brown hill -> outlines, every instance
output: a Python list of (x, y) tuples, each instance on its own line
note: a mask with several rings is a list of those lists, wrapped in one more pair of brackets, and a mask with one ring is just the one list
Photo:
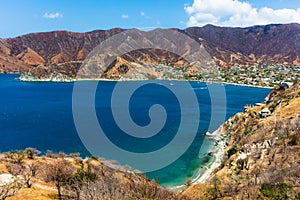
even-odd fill
[[(175, 29), (170, 29), (190, 36), (196, 40), (209, 54), (217, 65), (223, 67), (230, 67), (238, 64), (249, 65), (258, 65), (264, 63), (270, 63), (290, 65), (300, 65), (300, 24), (287, 24), (279, 25), (274, 25), (256, 26), (245, 28), (236, 28), (220, 27), (209, 25), (202, 27), (194, 27), (183, 30)], [(100, 30), (84, 33), (77, 33), (65, 31), (58, 31), (42, 33), (36, 33), (24, 35), (19, 37), (0, 40), (0, 72), (5, 73), (23, 71), (28, 71), (29, 67), (35, 66), (49, 67), (55, 70), (59, 64), (61, 69), (67, 69), (65, 75), (72, 77), (76, 74), (69, 74), (68, 67), (75, 68), (75, 72), (78, 67), (78, 61), (83, 61), (92, 50), (102, 42), (112, 36), (125, 31), (124, 29), (117, 28), (109, 30)], [(163, 64), (169, 66), (186, 66), (181, 57), (162, 50), (152, 49), (143, 49), (132, 52), (130, 52), (122, 56), (125, 60), (139, 64), (150, 65)], [(164, 29), (156, 29), (148, 34), (155, 33), (159, 30)], [(165, 44), (172, 44), (172, 41), (165, 41)], [(136, 29), (132, 29), (139, 33), (143, 32)], [(41, 74), (33, 74), (33, 76), (41, 76)]]
[(231, 66), (238, 63), (243, 64), (258, 64), (264, 62), (274, 63), (291, 64), (300, 65), (300, 24), (270, 24), (272, 25), (256, 26), (245, 28), (225, 28), (209, 25), (202, 27), (195, 27), (186, 29), (185, 32), (192, 37), (199, 40), (204, 40), (210, 49), (209, 53), (216, 57), (216, 61), (219, 60), (226, 66)]
[(156, 182), (147, 180), (144, 175), (137, 171), (133, 171), (129, 166), (121, 166), (112, 161), (105, 160), (94, 157), (83, 159), (76, 154), (71, 155), (47, 153), (47, 155), (39, 157), (35, 156), (36, 150), (28, 147), (25, 151), (21, 151), (9, 152), (4, 154), (0, 154), (0, 198), (14, 200), (22, 199), (27, 200), (41, 200), (60, 199), (105, 200), (116, 199), (120, 200), (131, 199), (147, 199), (170, 200), (189, 200), (185, 197), (179, 197), (174, 193), (165, 189), (160, 187)]
[[(244, 113), (239, 113), (234, 116), (222, 126), (223, 135), (227, 135), (227, 143), (226, 154), (222, 165), (213, 174), (207, 184), (196, 184), (186, 190), (183, 194), (195, 199), (271, 199), (299, 199), (300, 195), (300, 113), (300, 84), (295, 84), (292, 88), (286, 89), (282, 88), (274, 89), (268, 97), (269, 104), (262, 106), (248, 108)], [(262, 117), (261, 112), (263, 109), (271, 111)]]

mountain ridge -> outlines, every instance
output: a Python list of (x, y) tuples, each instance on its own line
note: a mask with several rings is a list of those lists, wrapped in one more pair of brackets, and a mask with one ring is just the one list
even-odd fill
[[(220, 27), (212, 25), (207, 25), (203, 27), (192, 27), (184, 29), (171, 28), (166, 30), (172, 30), (184, 34), (193, 39), (203, 47), (210, 55), (217, 66), (227, 68), (237, 65), (256, 66), (266, 63), (271, 64), (296, 65), (300, 65), (300, 24), (293, 23), (291, 24), (273, 24), (261, 26), (254, 26), (243, 28)], [(139, 32), (146, 32), (136, 29), (127, 29), (116, 28), (108, 30), (96, 30), (83, 33), (64, 31), (54, 31), (48, 32), (32, 33), (12, 38), (4, 39), (0, 39), (0, 73), (12, 73), (29, 72), (35, 67), (39, 66), (57, 69), (51, 65), (61, 65), (60, 72), (64, 75), (72, 77), (76, 75), (68, 73), (71, 63), (83, 61), (95, 47), (105, 40), (117, 34), (130, 30), (135, 30)], [(182, 61), (181, 57), (176, 55), (166, 56), (166, 52), (155, 50), (147, 50), (143, 49), (121, 56), (126, 60), (135, 63), (149, 65), (165, 64), (166, 66), (181, 66), (186, 65), (186, 62), (176, 65), (177, 61)], [(42, 75), (33, 73), (32, 76), (37, 76)], [(167, 29), (157, 29), (151, 31), (163, 30)], [(63, 67), (63, 63), (69, 63)], [(78, 66), (72, 66), (78, 70)], [(172, 62), (162, 63), (171, 60)]]

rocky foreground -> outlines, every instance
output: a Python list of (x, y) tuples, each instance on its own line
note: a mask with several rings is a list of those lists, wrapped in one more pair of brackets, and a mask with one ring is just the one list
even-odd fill
[(36, 156), (38, 151), (29, 147), (24, 151), (17, 151), (6, 153), (1, 155), (0, 168), (0, 199), (4, 199), (17, 200), (22, 199), (27, 200), (39, 200), (62, 199), (105, 200), (116, 199), (120, 200), (131, 199), (164, 199), (168, 200), (185, 199), (190, 199), (186, 197), (179, 196), (172, 192), (160, 187), (156, 182), (150, 181), (140, 172), (132, 170), (129, 166), (120, 166), (114, 162), (101, 159), (94, 157), (83, 159), (76, 154), (66, 155), (62, 153), (58, 154), (48, 153), (44, 156)]

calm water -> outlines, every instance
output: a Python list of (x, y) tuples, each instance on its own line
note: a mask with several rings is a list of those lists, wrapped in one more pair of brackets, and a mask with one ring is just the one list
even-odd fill
[[(72, 97), (73, 83), (34, 83), (20, 82), (16, 79), (19, 75), (0, 75), (0, 151), (4, 152), (16, 149), (24, 149), (27, 147), (34, 147), (43, 152), (50, 150), (57, 152), (62, 151), (67, 153), (80, 152), (82, 156), (89, 156), (90, 154), (83, 145), (78, 135), (74, 124), (72, 112)], [(191, 82), (192, 87), (197, 96), (201, 113), (200, 121), (192, 117), (195, 109), (192, 105), (182, 113), (178, 107), (178, 102), (172, 93), (162, 87), (157, 86), (149, 87), (145, 87), (135, 93), (133, 98), (130, 102), (130, 114), (137, 124), (144, 126), (149, 123), (148, 111), (150, 106), (154, 104), (160, 104), (164, 106), (170, 116), (171, 120), (168, 120), (165, 126), (157, 137), (153, 137), (146, 142), (132, 137), (127, 137), (120, 133), (120, 129), (116, 126), (111, 113), (110, 97), (116, 82), (101, 82), (101, 87), (98, 87), (97, 92), (95, 96), (97, 116), (104, 130), (109, 132), (109, 139), (122, 148), (134, 152), (147, 152), (156, 150), (161, 148), (171, 140), (176, 133), (181, 114), (190, 116), (190, 123), (199, 123), (199, 128), (195, 139), (187, 152), (183, 155), (175, 162), (163, 169), (146, 174), (150, 178), (157, 178), (163, 185), (183, 183), (187, 177), (192, 177), (197, 169), (199, 165), (207, 163), (210, 159), (207, 155), (199, 155), (199, 151), (203, 140), (203, 134), (209, 131), (213, 131), (221, 124), (218, 122), (212, 123), (213, 127), (208, 128), (211, 117), (211, 101), (209, 91), (205, 83)], [(267, 89), (225, 85), (226, 96), (227, 100), (226, 119), (236, 113), (242, 111), (245, 105), (263, 101), (270, 89)], [(133, 82), (124, 82), (124, 87), (127, 84), (136, 84)], [(188, 135), (188, 124), (186, 130)]]

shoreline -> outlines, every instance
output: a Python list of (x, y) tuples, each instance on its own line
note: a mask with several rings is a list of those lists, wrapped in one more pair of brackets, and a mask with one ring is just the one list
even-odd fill
[[(209, 136), (205, 136), (204, 140), (211, 139), (218, 145), (214, 144), (213, 144), (208, 148), (207, 153), (210, 153), (213, 158), (208, 164), (202, 166), (198, 166), (197, 169), (192, 177), (191, 184), (204, 183), (210, 178), (215, 169), (219, 167), (221, 165), (224, 158), (226, 144), (225, 140), (227, 136), (222, 136), (221, 131), (222, 125), (220, 125), (220, 127), (216, 130)], [(241, 86), (246, 87), (269, 88), (271, 87), (268, 87), (258, 86), (242, 84), (233, 83), (221, 82), (214, 82), (210, 81), (206, 82), (194, 80), (185, 80), (173, 79), (170, 79), (166, 80), (157, 80), (160, 81), (182, 81), (197, 82), (201, 82), (210, 84), (224, 84)], [(177, 185), (175, 184), (176, 185), (164, 186), (168, 189), (176, 191), (184, 190), (187, 186), (186, 184)], [(92, 79), (89, 79), (85, 80), (77, 80), (80, 81), (119, 81), (117, 80), (106, 79), (96, 80)], [(120, 80), (121, 82), (138, 81), (152, 81), (150, 80)], [(51, 81), (47, 81), (45, 82), (49, 82)]]
[[(213, 160), (208, 164), (203, 166), (199, 166), (198, 170), (196, 174), (195, 178), (192, 179), (190, 185), (198, 184), (200, 183), (204, 183), (208, 181), (212, 174), (222, 163), (224, 159), (225, 155), (226, 141), (226, 136), (221, 135), (221, 132), (222, 124), (218, 129), (213, 132), (211, 136), (206, 136), (205, 140), (212, 139), (216, 143), (210, 146), (209, 149), (208, 153), (210, 153), (213, 158)], [(168, 189), (175, 192), (181, 192), (187, 188), (188, 187), (185, 183), (181, 185), (165, 187)]]
[[(249, 87), (260, 88), (273, 89), (274, 87), (265, 86), (255, 85), (243, 84), (237, 83), (223, 82), (211, 82), (214, 83), (222, 84), (231, 85), (240, 86)], [(207, 81), (206, 83), (208, 83)]]
[[(67, 83), (74, 83), (84, 81), (95, 81), (114, 82), (130, 82), (147, 81), (151, 81), (155, 80), (160, 81), (181, 81), (194, 82), (198, 82), (212, 84), (221, 84), (230, 85), (247, 87), (262, 88), (268, 89), (272, 89), (275, 87), (264, 86), (247, 84), (235, 83), (228, 82), (210, 81), (195, 80), (179, 79), (166, 79), (140, 80), (125, 79), (117, 80), (107, 79), (103, 78), (95, 79), (76, 79), (72, 78), (68, 80), (49, 80), (48, 78), (42, 79), (32, 79), (34, 80), (23, 79), (19, 77), (18, 80), (24, 82), (48, 82)], [(3, 75), (7, 74), (14, 75), (22, 75), (18, 73), (4, 73)], [(1, 76), (3, 74), (1, 73), (0, 73)]]
[(222, 124), (217, 130), (213, 132), (213, 136), (212, 136), (214, 140), (217, 144), (214, 144), (210, 152), (211, 154), (212, 152), (213, 160), (206, 166), (206, 169), (199, 174), (198, 175), (193, 181), (192, 184), (204, 183), (208, 181), (214, 171), (221, 165), (224, 159), (225, 155), (225, 150), (226, 146), (225, 137), (221, 135), (221, 130)]

